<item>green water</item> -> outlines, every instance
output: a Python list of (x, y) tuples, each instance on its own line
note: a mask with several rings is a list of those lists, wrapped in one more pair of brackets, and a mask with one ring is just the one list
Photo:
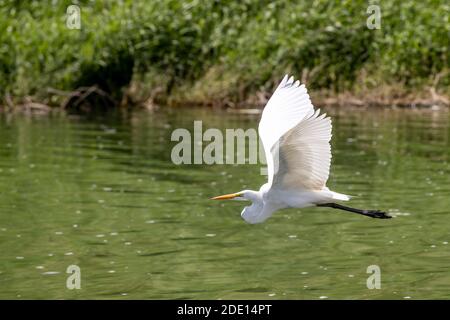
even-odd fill
[[(239, 217), (243, 202), (218, 203), (207, 199), (212, 196), (241, 190), (245, 188), (257, 189), (266, 180), (260, 173), (261, 165), (174, 165), (171, 161), (171, 133), (176, 127), (192, 129), (194, 120), (203, 120), (203, 128), (256, 128), (259, 116), (207, 110), (172, 110), (89, 117), (58, 114), (41, 116), (0, 115), (0, 298), (21, 299), (179, 299), (321, 299), (410, 299), (450, 298), (450, 256), (449, 113), (443, 112), (400, 110), (327, 110), (333, 117), (333, 162), (328, 186), (333, 190), (356, 196), (349, 204), (356, 207), (384, 209), (392, 213), (396, 219), (378, 220), (328, 208), (291, 209), (278, 212), (263, 225), (248, 225)], [(66, 289), (67, 268), (75, 264), (81, 269), (81, 290)], [(368, 290), (366, 268), (377, 264), (381, 270), (381, 289)]]

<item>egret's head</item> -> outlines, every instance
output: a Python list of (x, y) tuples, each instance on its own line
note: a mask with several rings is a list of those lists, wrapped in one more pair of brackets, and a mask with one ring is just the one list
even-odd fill
[(260, 223), (267, 219), (267, 217), (261, 215), (263, 207), (263, 202), (262, 198), (261, 193), (256, 191), (250, 190), (244, 190), (239, 192), (230, 194), (223, 195), (211, 198), (211, 199), (216, 200), (248, 200), (252, 202), (251, 206), (246, 206), (241, 213), (242, 218), (247, 222), (252, 224), (256, 223)]
[(258, 197), (257, 192), (250, 190), (245, 190), (235, 193), (227, 194), (210, 198), (213, 200), (248, 200), (253, 201), (257, 199)]

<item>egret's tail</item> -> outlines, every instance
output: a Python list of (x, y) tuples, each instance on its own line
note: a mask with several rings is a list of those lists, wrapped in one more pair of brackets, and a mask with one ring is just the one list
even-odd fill
[(332, 192), (332, 199), (343, 201), (347, 201), (350, 200), (351, 196), (335, 192)]
[(322, 190), (324, 196), (329, 199), (332, 200), (346, 201), (350, 200), (351, 196), (344, 194), (339, 193), (332, 191), (327, 187), (325, 186)]

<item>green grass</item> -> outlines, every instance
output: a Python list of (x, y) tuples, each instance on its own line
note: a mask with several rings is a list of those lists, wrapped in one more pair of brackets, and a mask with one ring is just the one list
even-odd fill
[[(450, 6), (447, 1), (426, 0), (418, 2), (381, 2), (381, 30), (371, 30), (366, 27), (368, 1), (264, 1), (255, 0), (233, 1), (127, 1), (22, 1), (0, 0), (0, 96), (8, 94), (18, 98), (30, 96), (50, 104), (60, 101), (47, 92), (49, 88), (71, 91), (82, 86), (97, 85), (120, 101), (125, 93), (137, 99), (145, 98), (158, 87), (162, 99), (187, 101), (215, 100), (242, 101), (260, 91), (270, 90), (275, 82), (287, 71), (304, 77), (310, 88), (340, 92), (400, 84), (412, 92), (431, 85), (444, 95), (449, 93), (449, 62)], [(65, 21), (66, 7), (74, 2), (81, 7), (81, 30), (68, 30)]]

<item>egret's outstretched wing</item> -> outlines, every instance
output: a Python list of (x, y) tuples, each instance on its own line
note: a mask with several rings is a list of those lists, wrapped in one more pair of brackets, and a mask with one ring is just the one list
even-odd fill
[(300, 84), (298, 80), (294, 82), (294, 78), (286, 75), (281, 82), (265, 106), (259, 126), (259, 134), (265, 151), (266, 161), (267, 161), (269, 186), (271, 185), (278, 166), (277, 156), (274, 160), (273, 150), (277, 149), (277, 144), (284, 134), (291, 130), (303, 120), (310, 117), (314, 114), (314, 110), (305, 86)]
[[(289, 190), (320, 190), (324, 188), (329, 175), (329, 171), (331, 160), (331, 150), (329, 142), (331, 138), (331, 119), (324, 114), (320, 115), (320, 110), (317, 110), (314, 114), (304, 119), (282, 137), (279, 144), (278, 156), (279, 162), (278, 170), (275, 170), (272, 186), (274, 188)], [(272, 149), (273, 156), (276, 157), (273, 151)]]

